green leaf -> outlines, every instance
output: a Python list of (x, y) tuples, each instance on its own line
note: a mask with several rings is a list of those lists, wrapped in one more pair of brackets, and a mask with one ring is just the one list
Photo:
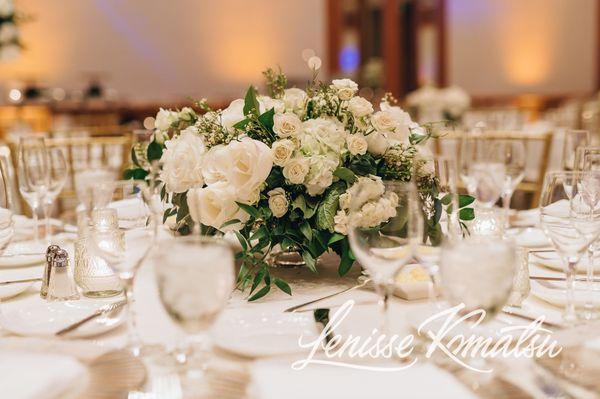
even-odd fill
[(126, 180), (131, 179), (140, 180), (144, 180), (145, 178), (148, 174), (148, 172), (142, 169), (128, 169), (124, 171), (123, 178)]
[(475, 218), (474, 209), (472, 208), (464, 208), (459, 210), (459, 219), (467, 221), (472, 220)]
[(270, 290), (270, 285), (265, 285), (264, 287), (257, 292), (253, 296), (248, 299), (248, 301), (254, 301), (265, 296)]
[(338, 272), (340, 276), (345, 275), (349, 271), (353, 264), (355, 259), (352, 253), (347, 239), (341, 242), (341, 256), (340, 263), (338, 267)]
[(248, 247), (248, 245), (245, 238), (243, 236), (239, 231), (235, 231), (235, 234), (242, 247), (243, 251), (247, 251)]
[(302, 251), (302, 257), (308, 268), (312, 271), (316, 273), (316, 262), (315, 258), (311, 255), (309, 251)]
[(311, 240), (312, 240), (313, 233), (312, 235), (312, 229), (309, 223), (307, 222), (305, 222), (300, 225), (300, 230), (306, 239), (310, 241)]
[(453, 194), (449, 193), (445, 195), (440, 200), (442, 204), (446, 206), (450, 204), (452, 200), (452, 195)]
[(156, 141), (152, 141), (148, 146), (147, 151), (147, 158), (149, 162), (151, 162), (155, 160), (159, 160), (161, 158), (163, 150), (160, 144), (159, 145)]
[(347, 168), (343, 167), (338, 167), (334, 172), (333, 174), (343, 180), (349, 185), (353, 184), (357, 179), (355, 173), (351, 170)]
[(260, 215), (258, 209), (255, 208), (249, 205), (235, 201), (238, 206), (252, 217), (256, 219), (259, 218)]
[(262, 114), (258, 117), (259, 122), (269, 131), (272, 132), (273, 130), (274, 120), (274, 116), (275, 112), (274, 108), (271, 108), (271, 109)]
[(222, 230), (223, 228), (234, 224), (240, 223), (242, 222), (238, 219), (232, 219), (222, 224), (219, 229)]
[(463, 208), (469, 205), (474, 202), (475, 198), (469, 195), (461, 194), (459, 196), (459, 208)]
[(336, 213), (339, 207), (339, 197), (345, 190), (346, 186), (343, 182), (338, 182), (331, 186), (326, 193), (323, 200), (317, 209), (316, 214), (316, 227), (319, 229), (333, 231), (334, 219)]
[(250, 241), (259, 240), (262, 238), (266, 237), (268, 234), (267, 227), (266, 229), (265, 225), (263, 225), (255, 231), (250, 238)]
[(306, 210), (306, 202), (303, 195), (298, 195), (292, 202), (292, 209), (300, 209), (304, 214)]
[(245, 129), (245, 128), (248, 124), (250, 121), (250, 119), (246, 118), (232, 125), (233, 128), (241, 130)]
[(291, 289), (287, 282), (284, 281), (278, 278), (274, 278), (273, 282), (278, 288), (284, 292), (289, 295), (293, 294), (292, 293)]
[(137, 157), (135, 149), (137, 147), (133, 146), (131, 149), (131, 159), (135, 166), (136, 165), (137, 167), (141, 167), (141, 166), (137, 158)]
[(253, 283), (250, 290), (250, 294), (252, 294), (258, 286), (266, 274), (266, 268), (263, 267), (258, 271), (254, 277), (253, 282)]
[(250, 86), (247, 91), (245, 96), (243, 109), (244, 115), (249, 115), (247, 114), (251, 113), (255, 115), (258, 116), (259, 110), (259, 103), (257, 99), (257, 93), (254, 87)]
[(365, 176), (370, 174), (377, 175), (377, 164), (374, 158), (369, 154), (364, 154), (366, 155), (354, 157), (349, 166), (349, 169), (353, 171), (356, 175)]
[(342, 234), (338, 233), (334, 233), (328, 241), (328, 245), (332, 245), (332, 244), (342, 240), (346, 238), (346, 236)]

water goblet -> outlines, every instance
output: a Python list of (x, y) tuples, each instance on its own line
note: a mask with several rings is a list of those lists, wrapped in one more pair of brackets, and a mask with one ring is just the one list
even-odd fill
[(588, 131), (584, 130), (570, 130), (565, 133), (563, 145), (563, 149), (562, 166), (564, 170), (569, 171), (577, 169), (576, 160), (576, 156), (577, 152), (580, 147), (585, 147), (590, 145), (590, 135)]
[(43, 208), (45, 223), (45, 236), (46, 242), (50, 242), (50, 213), (54, 202), (66, 183), (68, 171), (67, 165), (63, 151), (59, 148), (48, 148), (49, 184), (48, 189), (43, 200)]
[(505, 166), (504, 182), (501, 196), (505, 217), (505, 221), (504, 225), (505, 229), (509, 229), (509, 217), (510, 205), (513, 193), (518, 185), (523, 179), (525, 175), (525, 169), (526, 155), (524, 141), (512, 139), (513, 140), (495, 140), (493, 144), (493, 158)]

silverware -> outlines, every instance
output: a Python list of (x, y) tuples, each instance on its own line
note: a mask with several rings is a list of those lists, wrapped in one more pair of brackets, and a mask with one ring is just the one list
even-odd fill
[(24, 279), (8, 281), (4, 281), (0, 282), (0, 286), (13, 284), (24, 283), (33, 282), (42, 281), (42, 278), (30, 278), (28, 279)]
[[(537, 276), (530, 276), (529, 278), (533, 280), (544, 281), (566, 281), (566, 277), (557, 277)], [(579, 277), (574, 279), (574, 281), (581, 282), (588, 282), (587, 278)], [(594, 277), (593, 282), (600, 282), (600, 278), (595, 278)]]
[(67, 333), (76, 329), (82, 325), (98, 317), (107, 313), (115, 310), (125, 305), (126, 301), (125, 300), (118, 302), (114, 303), (103, 306), (90, 315), (62, 329), (54, 334), (58, 336), (61, 336)]
[[(508, 315), (530, 321), (535, 321), (537, 318), (529, 315), (518, 312), (516, 312), (513, 310), (509, 308), (506, 307), (502, 309), (502, 312)], [(544, 325), (557, 329), (561, 329), (565, 327), (559, 324), (545, 320), (543, 322)]]
[(47, 255), (43, 252), (36, 252), (34, 253), (27, 253), (9, 254), (2, 254), (1, 253), (0, 258), (9, 257), (29, 256), (43, 256)]
[(284, 310), (284, 312), (295, 312), (300, 309), (304, 307), (326, 299), (348, 292), (364, 286), (372, 280), (368, 278), (360, 283), (351, 287), (345, 289), (325, 296), (320, 298), (309, 301), (289, 308)]

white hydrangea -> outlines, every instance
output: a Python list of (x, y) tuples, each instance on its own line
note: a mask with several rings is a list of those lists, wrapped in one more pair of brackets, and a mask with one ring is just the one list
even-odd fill
[(338, 165), (338, 161), (323, 155), (316, 155), (309, 158), (310, 169), (305, 179), (304, 184), (310, 197), (322, 194), (333, 182), (333, 173)]
[(328, 154), (335, 158), (339, 158), (344, 150), (346, 142), (346, 134), (343, 124), (336, 119), (329, 117), (318, 117), (320, 118), (308, 120), (302, 123), (303, 134), (301, 138), (301, 148), (304, 153), (309, 156), (316, 155), (324, 155)]

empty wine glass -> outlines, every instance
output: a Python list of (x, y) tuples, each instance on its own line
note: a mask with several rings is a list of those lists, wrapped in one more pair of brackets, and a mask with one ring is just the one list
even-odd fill
[(523, 141), (514, 139), (508, 140), (495, 140), (493, 144), (493, 159), (504, 164), (505, 173), (504, 177), (504, 181), (501, 198), (505, 214), (505, 229), (509, 229), (509, 215), (511, 199), (514, 192), (519, 183), (523, 180), (525, 173), (526, 153)]
[(461, 235), (461, 231), (458, 214), (459, 210), (458, 181), (458, 165), (454, 158), (442, 156), (438, 156), (432, 160), (434, 168), (434, 172), (438, 188), (438, 199), (448, 198), (443, 202), (446, 206), (447, 216), (447, 235), (457, 236)]
[(223, 238), (188, 236), (186, 237), (175, 237), (163, 240), (159, 245), (158, 260), (155, 265), (155, 271), (160, 299), (165, 309), (171, 318), (188, 336), (178, 350), (176, 356), (177, 365), (184, 370), (189, 367), (204, 369), (205, 362), (192, 345), (207, 347), (206, 333), (226, 305), (234, 287), (234, 267), (235, 263), (233, 250)]
[(585, 147), (590, 145), (590, 136), (588, 131), (584, 130), (570, 130), (565, 133), (563, 144), (563, 152), (562, 165), (563, 169), (568, 171), (576, 169), (575, 158), (579, 147)]
[(49, 186), (43, 201), (43, 207), (45, 222), (45, 234), (46, 242), (49, 242), (50, 238), (50, 213), (54, 202), (66, 183), (68, 170), (66, 161), (63, 152), (60, 148), (48, 148)]
[(387, 335), (387, 313), (388, 301), (396, 274), (413, 258), (415, 245), (423, 237), (423, 224), (416, 186), (411, 182), (387, 181), (383, 182), (369, 178), (362, 178), (354, 185), (350, 195), (349, 229), (348, 234), (352, 251), (361, 265), (368, 273), (374, 284), (380, 299), (378, 303), (381, 314), (381, 332)]
[(493, 141), (480, 137), (466, 137), (461, 144), (461, 149), (460, 158), (461, 162), (460, 169), (460, 175), (470, 195), (476, 198), (479, 205), (485, 208), (491, 209), (501, 196), (504, 185), (506, 172), (505, 164), (494, 158), (493, 153)]
[(48, 155), (43, 137), (22, 137), (20, 140), (18, 154), (18, 170), (19, 190), (31, 209), (34, 222), (34, 240), (39, 242), (38, 211), (49, 188), (50, 179)]
[(575, 311), (573, 284), (577, 265), (590, 243), (589, 239), (576, 228), (571, 210), (571, 200), (577, 193), (577, 186), (578, 172), (548, 172), (545, 177), (540, 202), (540, 220), (542, 229), (550, 239), (565, 263), (566, 283), (566, 304), (563, 318), (570, 323), (575, 322), (577, 318)]
[(128, 342), (127, 346), (136, 357), (142, 353), (143, 347), (136, 334), (135, 315), (132, 308), (133, 296), (133, 287), (136, 274), (152, 247), (154, 234), (153, 219), (147, 205), (145, 182), (137, 180), (127, 180), (114, 182), (103, 182), (95, 187), (94, 195), (97, 208), (113, 206), (117, 209), (117, 214), (120, 230), (91, 229), (89, 235), (90, 250), (97, 256), (103, 259), (121, 280), (126, 298), (128, 317)]

